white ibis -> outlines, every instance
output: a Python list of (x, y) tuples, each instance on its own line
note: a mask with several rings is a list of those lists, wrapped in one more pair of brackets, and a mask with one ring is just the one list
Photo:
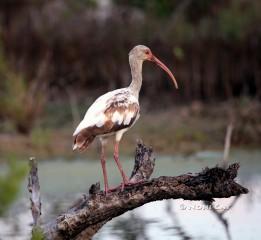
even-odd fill
[(115, 136), (114, 153), (114, 159), (117, 165), (123, 179), (122, 188), (130, 182), (123, 170), (122, 166), (119, 160), (119, 143), (124, 133), (135, 124), (139, 117), (139, 94), (142, 83), (142, 65), (145, 60), (151, 61), (155, 63), (168, 73), (174, 83), (176, 88), (178, 88), (177, 82), (171, 72), (159, 59), (154, 56), (149, 48), (142, 45), (137, 45), (129, 53), (129, 62), (131, 70), (132, 80), (128, 87), (111, 91), (99, 97), (90, 107), (87, 111), (83, 119), (78, 126), (73, 134), (74, 140), (73, 150), (77, 149), (81, 151), (87, 149), (94, 139), (98, 136), (101, 143), (101, 154), (100, 158), (103, 172), (105, 192), (107, 194), (109, 190), (106, 167), (106, 164), (104, 150), (108, 136)]

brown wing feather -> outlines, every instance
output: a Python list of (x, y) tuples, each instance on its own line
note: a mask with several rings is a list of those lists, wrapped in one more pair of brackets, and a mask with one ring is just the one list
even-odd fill
[[(74, 138), (74, 146), (75, 146), (81, 151), (85, 150), (93, 141), (96, 136), (115, 132), (125, 128), (129, 128), (134, 122), (136, 120), (137, 116), (139, 113), (139, 105), (136, 103), (132, 103), (127, 105), (124, 105), (122, 101), (112, 101), (108, 108), (105, 110), (104, 114), (106, 115), (106, 119), (107, 119), (104, 124), (100, 127), (97, 127), (96, 125), (88, 127), (80, 131)], [(130, 120), (128, 124), (124, 124), (123, 120), (121, 124), (116, 123), (112, 121), (112, 117), (113, 115), (116, 111), (120, 114), (122, 114), (124, 119), (126, 118), (128, 113), (132, 112), (133, 116)]]

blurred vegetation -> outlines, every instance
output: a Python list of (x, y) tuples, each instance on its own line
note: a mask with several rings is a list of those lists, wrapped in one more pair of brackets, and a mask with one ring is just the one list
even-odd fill
[(16, 73), (9, 68), (7, 63), (3, 56), (2, 50), (0, 45), (0, 88), (0, 118), (7, 119), (13, 123), (15, 128), (19, 133), (28, 134), (32, 128), (34, 124), (35, 119), (40, 113), (43, 107), (45, 100), (45, 93), (40, 91), (44, 89), (39, 89), (38, 82), (36, 81), (30, 82), (32, 83), (27, 82), (21, 73)]
[(27, 169), (26, 165), (13, 160), (8, 161), (8, 170), (6, 174), (4, 175), (0, 175), (0, 216), (4, 214), (8, 209), (8, 208), (11, 204), (16, 198), (18, 194), (20, 187), (20, 185), (26, 175)]
[[(138, 0), (110, 0), (106, 1), (94, 0), (55, 0), (51, 1), (39, 0), (2, 0), (0, 4), (0, 38), (1, 42), (0, 67), (0, 130), (10, 133), (10, 122), (18, 133), (30, 134), (30, 142), (24, 145), (38, 149), (43, 148), (50, 152), (50, 144), (68, 151), (69, 143), (63, 144), (63, 137), (70, 139), (72, 131), (57, 135), (54, 130), (72, 127), (79, 122), (79, 118), (96, 97), (107, 91), (128, 85), (130, 81), (130, 72), (128, 62), (128, 52), (135, 44), (145, 44), (173, 70), (180, 86), (179, 91), (175, 91), (170, 81), (163, 71), (146, 63), (144, 67), (144, 79), (141, 97), (143, 109), (150, 111), (161, 111), (167, 107), (172, 108), (174, 104), (181, 106), (176, 114), (173, 123), (177, 127), (168, 128), (169, 120), (164, 125), (149, 114), (146, 118), (150, 123), (137, 125), (140, 134), (147, 134), (156, 146), (164, 144), (171, 146), (176, 141), (184, 142), (193, 141), (203, 145), (209, 143), (210, 136), (220, 143), (231, 111), (235, 114), (237, 126), (234, 139), (237, 143), (248, 142), (247, 136), (256, 143), (260, 142), (260, 117), (254, 112), (260, 108), (261, 88), (261, 4), (259, 0)], [(210, 110), (202, 114), (176, 117), (185, 112), (193, 112), (190, 108), (197, 102)], [(242, 99), (248, 99), (248, 103), (242, 105)], [(226, 104), (231, 109), (222, 111)], [(166, 137), (159, 139), (159, 135), (164, 133)], [(209, 117), (212, 113), (216, 110), (215, 117)], [(182, 110), (184, 103), (188, 109)], [(160, 101), (155, 101), (160, 94)]]
[(96, 96), (97, 91), (102, 92), (118, 87), (126, 86), (130, 80), (127, 56), (128, 51), (136, 44), (143, 44), (147, 45), (170, 66), (174, 66), (176, 76), (181, 86), (179, 91), (174, 94), (171, 82), (157, 80), (166, 77), (163, 73), (155, 68), (145, 69), (144, 87), (142, 96), (145, 100), (155, 96), (159, 91), (168, 97), (164, 102), (179, 102), (195, 100), (214, 101), (229, 99), (236, 97), (248, 96), (260, 99), (261, 93), (260, 53), (261, 47), (261, 17), (260, 13), (261, 3), (257, 0), (250, 1), (244, 0), (177, 0), (173, 1), (163, 0), (132, 0), (128, 1), (111, 0), (109, 6), (105, 7), (97, 0), (83, 0), (79, 1), (65, 0), (43, 1), (13, 0), (12, 4), (8, 1), (2, 1), (0, 14), (5, 55), (15, 70), (22, 73), (26, 82), (30, 82), (37, 78), (39, 66), (45, 61), (44, 77), (42, 81), (47, 81), (51, 98), (58, 98), (65, 97), (66, 88), (73, 86), (74, 91), (80, 96)]

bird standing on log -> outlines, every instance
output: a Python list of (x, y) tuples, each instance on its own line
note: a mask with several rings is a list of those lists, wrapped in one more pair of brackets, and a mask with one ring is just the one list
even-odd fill
[(132, 81), (128, 87), (111, 91), (99, 97), (90, 107), (87, 111), (83, 119), (76, 129), (73, 135), (74, 139), (73, 150), (77, 149), (81, 151), (85, 150), (97, 136), (101, 143), (101, 154), (100, 158), (103, 172), (105, 193), (107, 194), (110, 190), (109, 188), (106, 167), (105, 154), (104, 152), (108, 137), (115, 136), (114, 153), (114, 159), (121, 174), (123, 181), (121, 185), (123, 190), (125, 185), (131, 184), (128, 178), (124, 172), (121, 164), (119, 160), (119, 143), (124, 133), (132, 127), (138, 119), (140, 115), (139, 114), (140, 109), (139, 104), (139, 94), (142, 83), (142, 68), (143, 62), (147, 60), (155, 63), (168, 73), (174, 83), (176, 88), (178, 88), (175, 78), (171, 72), (159, 59), (154, 56), (149, 48), (142, 45), (137, 45), (129, 53), (129, 62), (131, 70)]

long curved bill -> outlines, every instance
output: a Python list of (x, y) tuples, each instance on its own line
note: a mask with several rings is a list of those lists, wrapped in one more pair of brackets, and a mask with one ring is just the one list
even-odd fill
[(169, 76), (170, 76), (173, 81), (176, 88), (177, 89), (178, 89), (178, 85), (176, 80), (174, 76), (167, 66), (161, 62), (158, 58), (153, 55), (152, 55), (149, 60), (156, 63), (159, 66), (166, 72), (167, 72)]

